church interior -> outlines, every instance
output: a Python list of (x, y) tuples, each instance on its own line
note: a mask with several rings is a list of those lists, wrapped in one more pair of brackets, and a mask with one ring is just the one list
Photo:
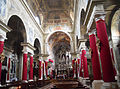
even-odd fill
[(120, 0), (0, 0), (0, 89), (120, 89)]

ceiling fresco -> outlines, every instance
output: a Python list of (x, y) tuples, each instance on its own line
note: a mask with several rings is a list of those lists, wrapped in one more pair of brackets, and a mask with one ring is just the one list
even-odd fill
[(72, 27), (74, 22), (73, 18), (74, 20), (74, 0), (26, 0), (26, 1), (34, 14), (36, 16), (41, 20), (41, 26), (45, 33), (48, 34), (54, 31), (58, 31), (54, 33), (49, 37), (48, 41), (48, 45), (49, 45), (47, 50), (50, 55), (53, 55), (53, 57), (51, 57), (58, 61), (59, 60), (61, 55), (66, 54), (66, 52), (70, 51), (70, 37), (65, 33), (62, 31), (71, 32), (72, 32)]
[(68, 35), (64, 33), (59, 31), (60, 32), (55, 32), (55, 33), (51, 35), (48, 41), (48, 45), (49, 44), (51, 48), (55, 45), (57, 44), (60, 45), (58, 43), (62, 42), (67, 43), (71, 44), (70, 43), (70, 39)]
[(61, 25), (65, 24), (69, 26), (67, 27), (71, 27), (71, 26), (73, 22), (74, 12), (73, 14), (74, 10), (73, 12), (74, 2), (74, 0), (27, 0), (25, 1), (29, 4), (28, 5), (36, 17), (37, 16), (40, 20), (44, 20), (40, 22), (42, 22), (42, 27), (45, 31), (47, 28), (47, 31), (50, 26), (51, 28), (51, 25), (59, 24), (63, 24)]

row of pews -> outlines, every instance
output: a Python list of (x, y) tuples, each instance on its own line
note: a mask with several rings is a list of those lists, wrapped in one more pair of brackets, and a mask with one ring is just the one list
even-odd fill
[(36, 81), (27, 81), (29, 82), (18, 81), (10, 82), (4, 85), (0, 86), (0, 89), (37, 89), (45, 86), (51, 83), (51, 81), (49, 80), (38, 80)]
[(50, 89), (91, 89), (87, 87), (89, 86), (86, 86), (79, 82), (78, 79), (66, 79), (62, 80), (63, 79), (59, 80), (53, 80), (54, 86), (54, 87)]
[(81, 82), (78, 81), (78, 79), (53, 79), (51, 80), (44, 80), (30, 81), (26, 82), (20, 81), (10, 82), (5, 85), (1, 86), (0, 85), (0, 89), (91, 89), (89, 88), (81, 83)]

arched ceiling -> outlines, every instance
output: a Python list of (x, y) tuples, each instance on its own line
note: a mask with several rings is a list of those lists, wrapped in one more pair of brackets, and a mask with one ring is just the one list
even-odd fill
[(48, 44), (49, 44), (51, 48), (56, 45), (59, 45), (59, 43), (64, 43), (65, 44), (69, 43), (70, 45), (70, 37), (65, 33), (59, 31), (54, 33), (53, 33), (48, 40)]
[(50, 50), (48, 51), (52, 51), (52, 52), (54, 55), (55, 59), (59, 59), (60, 55), (65, 54), (66, 54), (66, 52), (70, 51), (70, 38), (66, 33), (59, 31), (54, 33), (49, 37), (48, 42), (49, 47), (50, 45)]
[[(44, 28), (49, 25), (52, 24), (65, 23), (65, 22), (69, 23), (69, 24), (73, 22), (73, 16), (74, 18), (73, 14), (74, 15), (73, 11), (74, 7), (74, 0), (26, 0), (30, 8), (34, 14), (36, 16), (40, 18), (42, 21), (43, 20), (42, 23), (42, 27)], [(43, 17), (43, 19), (41, 17), (41, 13)]]

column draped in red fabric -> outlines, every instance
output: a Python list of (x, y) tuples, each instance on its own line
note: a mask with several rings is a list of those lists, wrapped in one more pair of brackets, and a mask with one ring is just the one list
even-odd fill
[(29, 79), (32, 80), (33, 80), (33, 56), (31, 54), (30, 59), (30, 66)]
[(39, 61), (39, 79), (41, 79), (41, 63), (43, 62)]
[(45, 76), (44, 75), (44, 62), (43, 65), (43, 80)]
[(23, 56), (23, 75), (22, 80), (27, 80), (27, 53), (24, 53)]
[(85, 78), (89, 77), (88, 68), (87, 62), (87, 58), (85, 57), (86, 51), (84, 50), (82, 50), (82, 54), (83, 64), (84, 74), (84, 78)]
[(72, 60), (72, 64), (73, 70), (73, 76), (74, 78), (75, 68), (74, 67), (75, 61), (76, 60)]
[(4, 42), (5, 41), (0, 41), (0, 54), (3, 52)]
[(8, 60), (8, 71), (7, 76), (7, 80), (9, 80), (9, 76), (10, 64), (10, 57)]
[(77, 62), (78, 62), (78, 66), (77, 70), (79, 75), (80, 75), (80, 59), (78, 59)]
[(48, 69), (47, 71), (48, 67), (47, 61), (45, 61), (45, 65), (46, 77), (48, 77)]
[[(0, 41), (0, 54), (3, 52), (4, 42), (5, 41)], [(1, 80), (1, 73), (2, 63), (0, 59), (0, 61), (0, 82)]]
[(92, 51), (91, 54), (92, 65), (93, 71), (94, 80), (101, 80), (101, 72), (99, 60), (98, 51), (96, 44), (96, 38), (94, 34), (93, 34), (89, 36), (90, 43), (90, 47)]
[(83, 71), (82, 73), (83, 65), (83, 60), (81, 55), (81, 59), (80, 62), (81, 60), (80, 69), (80, 75), (78, 76), (83, 77)]
[(100, 53), (101, 61), (103, 74), (103, 78), (104, 82), (111, 82), (115, 81), (115, 79), (113, 67), (112, 61), (110, 53), (109, 43), (107, 34), (106, 29), (105, 21), (101, 19), (96, 22), (97, 35), (100, 40), (101, 44), (101, 46), (100, 50), (101, 48)]

